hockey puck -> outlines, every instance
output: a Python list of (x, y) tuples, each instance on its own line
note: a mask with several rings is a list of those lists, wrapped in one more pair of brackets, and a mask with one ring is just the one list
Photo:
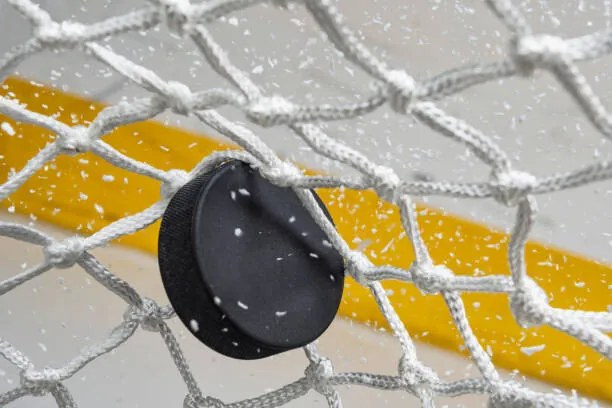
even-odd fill
[[(164, 214), (159, 235), (159, 264), (164, 287), (176, 314), (193, 335), (210, 348), (229, 357), (244, 359), (258, 359), (303, 346), (317, 339), (331, 323), (337, 312), (343, 291), (344, 267), (342, 258), (327, 240), (325, 235), (291, 188), (276, 187), (245, 162), (231, 160), (188, 182), (172, 198)], [(329, 214), (317, 195), (311, 191), (328, 218)]]

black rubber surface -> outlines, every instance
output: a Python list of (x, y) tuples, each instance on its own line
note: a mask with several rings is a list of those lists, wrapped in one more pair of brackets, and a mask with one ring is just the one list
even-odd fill
[[(277, 187), (266, 180), (248, 165), (238, 161), (230, 161), (193, 180), (178, 191), (172, 199), (162, 219), (159, 241), (159, 264), (166, 292), (179, 318), (196, 337), (211, 348), (227, 356), (243, 359), (257, 359), (306, 345), (321, 335), (336, 316), (343, 290), (344, 270), (342, 258), (328, 243), (324, 234), (290, 188)], [(313, 192), (328, 217), (324, 206)]]

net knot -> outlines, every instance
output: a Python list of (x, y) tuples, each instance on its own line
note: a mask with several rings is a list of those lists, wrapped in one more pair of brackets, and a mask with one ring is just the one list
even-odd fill
[(507, 206), (514, 206), (524, 199), (526, 195), (530, 193), (537, 185), (537, 178), (529, 173), (515, 170), (509, 170), (495, 173), (491, 182), (493, 197), (499, 202)]
[(327, 358), (320, 358), (315, 361), (312, 361), (305, 370), (305, 375), (308, 382), (312, 388), (322, 395), (331, 395), (334, 391), (330, 381), (334, 375), (332, 362)]
[(420, 396), (428, 395), (433, 397), (434, 393), (432, 387), (432, 385), (439, 382), (439, 378), (433, 370), (417, 362), (412, 361), (404, 355), (399, 361), (398, 373), (404, 382), (406, 387), (414, 391), (416, 395)]
[(358, 251), (353, 250), (348, 253), (345, 260), (345, 267), (346, 273), (354, 279), (358, 283), (363, 286), (368, 286), (370, 282), (370, 278), (368, 276), (368, 271), (372, 268), (372, 264), (370, 260), (362, 253)]
[(269, 97), (261, 97), (252, 102), (247, 108), (246, 112), (248, 119), (263, 127), (269, 127), (281, 124), (290, 123), (294, 118), (297, 112), (297, 107), (287, 99), (280, 96), (273, 96)]
[(189, 87), (182, 83), (177, 81), (168, 81), (165, 91), (166, 102), (169, 108), (175, 113), (186, 116), (192, 111), (197, 101), (195, 96), (189, 88)]
[(407, 113), (413, 100), (414, 94), (416, 87), (416, 82), (413, 77), (403, 70), (391, 70), (385, 78), (388, 84), (389, 102), (393, 110), (399, 113)]
[(558, 36), (546, 35), (527, 35), (514, 40), (512, 54), (520, 69), (526, 74), (530, 73), (536, 67), (547, 68), (562, 63), (568, 54), (569, 48), (565, 40)]
[(43, 250), (46, 261), (51, 265), (58, 268), (68, 268), (74, 265), (82, 256), (85, 251), (85, 246), (84, 239), (78, 236), (69, 237), (61, 241), (55, 241), (45, 247)]
[(276, 185), (282, 187), (290, 187), (297, 184), (303, 176), (303, 174), (296, 166), (289, 162), (283, 161), (279, 161), (277, 164), (271, 167), (262, 167), (260, 170), (261, 174)]
[(139, 310), (140, 314), (140, 322), (141, 326), (144, 330), (151, 331), (159, 331), (159, 325), (163, 318), (163, 314), (162, 310), (156, 302), (148, 298), (144, 298), (142, 308)]
[(189, 0), (158, 0), (158, 2), (161, 6), (166, 19), (166, 25), (170, 31), (182, 37), (193, 29), (193, 25), (191, 21), (192, 11), (192, 6)]
[(185, 184), (189, 181), (189, 174), (182, 170), (174, 169), (166, 171), (164, 181), (161, 186), (160, 192), (162, 197), (166, 199), (171, 199), (178, 190)]
[(511, 310), (516, 320), (522, 327), (527, 328), (537, 326), (541, 323), (539, 318), (545, 310), (548, 304), (548, 299), (546, 294), (543, 289), (536, 284), (532, 279), (525, 279), (513, 292), (510, 296), (510, 304)]
[(86, 152), (90, 150), (92, 145), (92, 140), (89, 128), (82, 126), (75, 126), (66, 133), (58, 135), (57, 143), (64, 153), (70, 155), (74, 155)]
[(144, 298), (141, 306), (138, 307), (131, 305), (128, 309), (124, 317), (127, 320), (134, 320), (139, 322), (143, 330), (155, 332), (158, 331), (163, 319), (168, 318), (172, 315), (173, 312), (171, 308), (160, 307), (155, 301), (149, 298)]
[(25, 388), (34, 396), (42, 396), (48, 392), (62, 380), (60, 374), (57, 369), (45, 368), (41, 370), (36, 370), (33, 368), (29, 368), (21, 372), (20, 377), (20, 384)]
[(44, 24), (39, 25), (36, 29), (34, 34), (37, 39), (44, 44), (50, 46), (62, 44), (65, 45), (78, 43), (81, 38), (86, 34), (86, 26), (77, 22), (65, 21), (59, 23), (51, 21)]
[(415, 284), (423, 294), (436, 294), (450, 287), (450, 283), (454, 277), (454, 273), (444, 265), (417, 265), (411, 269), (412, 278)]
[(401, 181), (398, 175), (391, 168), (384, 166), (377, 166), (374, 170), (372, 177), (372, 181), (374, 185), (374, 189), (381, 198), (391, 203), (395, 203), (399, 200), (400, 186)]

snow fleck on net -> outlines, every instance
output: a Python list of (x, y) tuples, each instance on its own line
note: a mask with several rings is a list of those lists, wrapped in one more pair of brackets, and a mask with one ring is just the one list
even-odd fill
[[(15, 346), (0, 338), (0, 355), (21, 370), (21, 385), (0, 396), (0, 406), (28, 395), (51, 394), (61, 408), (78, 406), (63, 382), (89, 363), (123, 344), (139, 328), (160, 333), (188, 389), (184, 407), (278, 407), (313, 390), (325, 396), (331, 408), (342, 406), (336, 386), (351, 384), (387, 390), (403, 390), (417, 396), (424, 407), (433, 407), (436, 396), (453, 396), (471, 393), (486, 394), (492, 407), (540, 407), (589, 406), (588, 400), (532, 391), (517, 383), (503, 380), (470, 328), (459, 292), (506, 292), (516, 320), (523, 326), (547, 325), (581, 341), (609, 360), (612, 356), (612, 341), (605, 333), (612, 330), (612, 313), (551, 308), (542, 289), (529, 277), (524, 260), (524, 247), (535, 217), (535, 196), (612, 177), (612, 162), (600, 162), (562, 174), (538, 178), (514, 168), (508, 156), (490, 138), (467, 123), (444, 112), (433, 102), (479, 84), (509, 76), (528, 76), (537, 70), (547, 70), (561, 83), (595, 127), (607, 138), (612, 138), (612, 117), (578, 68), (578, 62), (602, 57), (612, 52), (612, 30), (569, 39), (533, 33), (520, 10), (507, 0), (488, 0), (487, 5), (513, 35), (508, 54), (502, 61), (454, 69), (419, 82), (403, 70), (387, 67), (343, 22), (343, 17), (330, 0), (272, 1), (278, 7), (304, 6), (342, 55), (376, 80), (376, 91), (369, 99), (348, 105), (296, 105), (277, 95), (266, 95), (246, 74), (235, 66), (206, 28), (218, 18), (267, 0), (215, 0), (192, 5), (188, 0), (151, 0), (148, 7), (89, 25), (71, 21), (55, 22), (50, 15), (28, 0), (8, 0), (33, 25), (33, 37), (0, 57), (0, 80), (4, 80), (25, 58), (44, 50), (80, 49), (149, 91), (152, 96), (106, 107), (88, 127), (73, 127), (27, 109), (16, 100), (0, 97), (0, 112), (22, 122), (33, 124), (54, 132), (58, 136), (0, 186), (0, 199), (5, 199), (39, 169), (58, 155), (91, 152), (119, 167), (161, 181), (161, 199), (142, 212), (120, 219), (90, 236), (56, 241), (31, 227), (0, 222), (0, 234), (44, 247), (45, 262), (0, 283), (0, 295), (53, 268), (65, 268), (76, 264), (129, 304), (122, 321), (104, 342), (88, 347), (63, 367), (39, 369)], [(190, 179), (232, 157), (249, 162), (274, 184), (292, 187), (346, 261), (347, 273), (369, 288), (401, 345), (402, 353), (397, 374), (388, 376), (363, 373), (335, 373), (331, 361), (319, 355), (314, 344), (304, 348), (309, 362), (304, 377), (270, 393), (239, 402), (226, 403), (204, 395), (193, 377), (177, 341), (164, 321), (174, 316), (172, 310), (138, 294), (131, 286), (108, 271), (89, 251), (124, 235), (134, 233), (159, 219), (173, 193)], [(397, 115), (411, 115), (452, 141), (464, 144), (491, 169), (489, 183), (411, 182), (401, 180), (393, 171), (324, 133), (314, 122), (354, 118), (372, 111), (388, 102)], [(517, 208), (508, 253), (511, 276), (457, 277), (450, 268), (433, 263), (417, 227), (417, 217), (410, 196), (439, 195), (473, 199), (491, 197), (503, 205)], [(310, 188), (343, 186), (354, 189), (372, 189), (399, 208), (404, 226), (417, 258), (408, 270), (375, 266), (362, 253), (351, 250), (322, 213), (310, 193)], [(102, 141), (103, 136), (119, 126), (149, 119), (168, 109), (182, 115), (192, 115), (231, 139), (245, 150), (213, 153), (188, 173), (180, 170), (163, 171), (124, 155)], [(418, 359), (413, 342), (390, 303), (379, 281), (392, 278), (414, 283), (421, 291), (442, 296), (482, 378), (445, 382)], [(96, 43), (100, 39), (136, 30), (143, 31), (164, 23), (173, 31), (193, 40), (216, 72), (230, 81), (236, 88), (195, 91), (180, 82), (163, 80), (153, 72)], [(228, 105), (242, 110), (251, 122), (264, 127), (286, 125), (318, 153), (358, 170), (360, 177), (308, 176), (281, 158), (250, 130), (228, 120), (213, 109)]]

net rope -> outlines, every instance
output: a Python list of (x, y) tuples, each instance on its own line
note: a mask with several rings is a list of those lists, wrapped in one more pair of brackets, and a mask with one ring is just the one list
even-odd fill
[[(53, 268), (67, 268), (76, 265), (128, 304), (124, 317), (105, 340), (87, 347), (60, 368), (39, 368), (14, 345), (0, 337), (0, 355), (21, 371), (20, 386), (0, 395), (0, 407), (27, 395), (52, 395), (59, 407), (78, 407), (64, 382), (86, 365), (126, 342), (138, 328), (159, 333), (188, 389), (184, 407), (279, 407), (314, 390), (324, 396), (330, 407), (342, 407), (338, 385), (359, 385), (385, 390), (403, 390), (419, 398), (423, 407), (434, 407), (436, 396), (487, 395), (490, 407), (556, 407), (595, 406), (593, 402), (577, 396), (533, 391), (518, 382), (503, 379), (472, 331), (459, 293), (466, 292), (506, 293), (516, 321), (524, 327), (545, 325), (570, 335), (608, 359), (612, 358), (612, 312), (568, 310), (551, 307), (543, 290), (529, 277), (525, 262), (525, 245), (536, 216), (536, 196), (612, 178), (612, 162), (601, 161), (560, 174), (539, 178), (515, 168), (509, 157), (491, 138), (464, 121), (443, 111), (435, 101), (480, 84), (513, 76), (529, 76), (539, 69), (549, 71), (563, 86), (596, 129), (606, 138), (612, 138), (612, 117), (576, 64), (612, 54), (612, 29), (568, 39), (533, 32), (520, 9), (509, 0), (489, 0), (485, 2), (511, 34), (507, 55), (500, 61), (459, 67), (419, 81), (403, 70), (391, 68), (362, 43), (331, 0), (212, 0), (198, 4), (183, 0), (150, 0), (146, 7), (88, 25), (72, 21), (54, 21), (47, 12), (29, 0), (8, 0), (33, 26), (33, 37), (0, 56), (0, 83), (25, 59), (44, 50), (80, 50), (111, 68), (151, 93), (150, 97), (126, 101), (104, 108), (89, 126), (71, 126), (30, 110), (13, 97), (0, 97), (0, 112), (20, 122), (36, 125), (53, 132), (57, 136), (0, 186), (0, 199), (5, 199), (54, 157), (90, 152), (119, 167), (160, 181), (160, 200), (138, 213), (119, 219), (89, 236), (75, 236), (59, 241), (27, 225), (0, 222), (0, 235), (43, 247), (44, 262), (0, 282), (0, 296)], [(359, 372), (336, 373), (329, 359), (319, 354), (314, 343), (304, 348), (308, 363), (303, 377), (275, 391), (231, 404), (204, 394), (195, 379), (177, 341), (165, 321), (173, 316), (173, 310), (139, 294), (130, 284), (111, 273), (89, 251), (148, 226), (160, 218), (174, 192), (191, 179), (229, 159), (239, 159), (249, 163), (275, 184), (292, 188), (345, 260), (347, 273), (370, 290), (400, 344), (402, 353), (396, 375), (382, 375)], [(206, 28), (222, 16), (266, 2), (279, 7), (305, 7), (327, 37), (344, 56), (374, 79), (375, 87), (371, 97), (345, 105), (298, 105), (278, 95), (264, 95), (260, 87), (235, 65)], [(315, 123), (360, 117), (388, 103), (398, 115), (410, 115), (448, 139), (466, 146), (491, 169), (488, 183), (405, 181), (392, 170), (328, 135)], [(442, 264), (434, 264), (419, 233), (417, 215), (411, 197), (433, 195), (470, 199), (491, 198), (517, 210), (507, 251), (511, 275), (459, 276)], [(380, 198), (399, 207), (403, 226), (414, 250), (415, 260), (407, 270), (389, 266), (374, 266), (364, 254), (350, 248), (319, 208), (309, 189), (337, 187), (374, 190)], [(103, 141), (103, 137), (117, 127), (153, 118), (166, 110), (193, 116), (238, 144), (243, 149), (218, 152), (202, 159), (193, 169), (163, 171), (122, 154)], [(410, 282), (423, 292), (442, 296), (464, 343), (481, 376), (447, 383), (418, 359), (414, 343), (388, 299), (380, 281), (387, 278)], [(194, 42), (216, 72), (230, 81), (234, 89), (192, 90), (180, 82), (164, 80), (150, 70), (95, 42), (130, 31), (145, 31), (161, 24)], [(222, 116), (214, 109), (228, 105), (242, 111), (250, 122), (261, 127), (286, 126), (319, 154), (356, 170), (358, 176), (309, 176), (279, 156), (249, 129)]]

